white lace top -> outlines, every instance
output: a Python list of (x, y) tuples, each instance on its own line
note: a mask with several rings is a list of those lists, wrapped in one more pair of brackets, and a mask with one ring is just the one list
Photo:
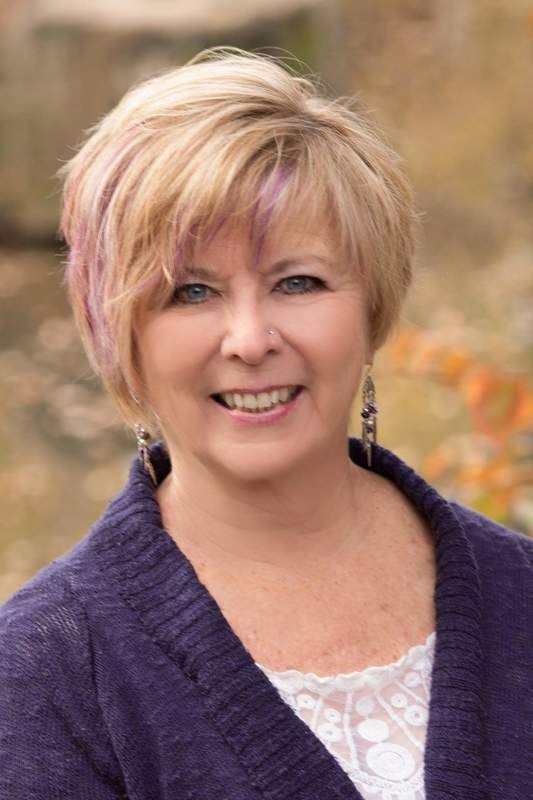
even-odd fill
[(282, 698), (309, 727), (336, 759), (351, 779), (362, 796), (371, 800), (424, 800), (424, 751), (429, 705), (430, 688), (436, 633), (432, 632), (424, 644), (414, 646), (399, 660), (389, 665), (370, 667), (362, 671), (330, 676), (320, 676), (291, 669), (283, 672), (276, 672), (257, 664), (274, 685)]

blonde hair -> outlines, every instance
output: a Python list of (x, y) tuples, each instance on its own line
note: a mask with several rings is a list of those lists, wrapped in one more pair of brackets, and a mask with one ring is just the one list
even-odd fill
[(306, 218), (322, 217), (332, 227), (348, 263), (358, 264), (366, 285), (369, 335), (372, 351), (383, 345), (398, 318), (400, 307), (411, 280), (415, 215), (410, 188), (399, 166), (399, 160), (357, 101), (324, 97), (317, 81), (295, 74), (273, 57), (223, 47), (202, 51), (188, 63), (133, 87), (97, 125), (90, 129), (80, 150), (59, 172), (64, 181), (64, 204), (60, 228), (69, 248), (66, 277), (70, 299), (90, 362), (116, 401), (127, 423), (154, 421), (136, 405), (133, 392), (139, 378), (133, 327), (141, 305), (170, 297), (179, 272), (200, 241), (207, 239), (227, 220), (247, 215), (260, 230), (259, 239), (290, 210), (305, 209)]

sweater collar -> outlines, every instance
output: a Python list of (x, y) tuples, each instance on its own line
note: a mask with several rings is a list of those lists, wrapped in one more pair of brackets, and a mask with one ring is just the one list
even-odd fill
[[(110, 505), (92, 533), (101, 564), (129, 607), (133, 609), (151, 638), (198, 688), (210, 717), (247, 772), (252, 783), (268, 800), (302, 800), (309, 797), (332, 800), (362, 800), (361, 795), (332, 755), (284, 701), (231, 628), (214, 598), (199, 580), (190, 562), (165, 530), (151, 480), (138, 459), (134, 460), (126, 487)], [(480, 581), (472, 547), (452, 506), (396, 455), (377, 445), (373, 445), (372, 470), (393, 482), (427, 519), (434, 538), (437, 575), (435, 594), (436, 639), (425, 755), (426, 800), (487, 800), (483, 766), (483, 742), (481, 598)], [(159, 483), (171, 468), (166, 452), (160, 443), (151, 448), (151, 456)], [(348, 453), (353, 462), (366, 469), (366, 457), (359, 439), (348, 438)]]

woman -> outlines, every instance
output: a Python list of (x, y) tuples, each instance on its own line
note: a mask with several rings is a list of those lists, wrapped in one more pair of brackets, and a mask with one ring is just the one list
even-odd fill
[[(325, 99), (311, 82), (292, 75), (272, 59), (221, 47), (201, 54), (188, 64), (134, 88), (93, 130), (65, 170), (65, 200), (62, 228), (70, 249), (67, 277), (72, 303), (90, 359), (137, 435), (139, 451), (126, 486), (83, 540), (27, 583), (1, 609), (0, 798), (169, 800), (377, 798), (381, 800), (524, 798), (533, 794), (533, 542), (445, 499), (376, 440), (377, 407), (369, 366), (393, 328), (410, 281), (415, 216), (410, 193), (395, 156), (359, 108)], [(362, 440), (347, 437), (351, 408), (360, 383), (363, 387)], [(149, 432), (163, 441), (148, 448)]]

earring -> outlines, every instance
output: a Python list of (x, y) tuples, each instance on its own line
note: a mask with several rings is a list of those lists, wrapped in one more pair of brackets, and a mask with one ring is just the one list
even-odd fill
[(367, 462), (369, 469), (371, 466), (371, 445), (377, 443), (377, 417), (378, 409), (375, 398), (375, 385), (369, 373), (366, 377), (363, 386), (362, 396), (363, 402), (363, 408), (361, 413), (362, 421), (362, 437), (363, 447), (367, 457)]
[(137, 423), (135, 426), (135, 432), (139, 457), (145, 469), (152, 479), (154, 486), (157, 486), (157, 480), (153, 466), (151, 462), (148, 446), (148, 443), (151, 437), (147, 430), (143, 428), (141, 424)]

